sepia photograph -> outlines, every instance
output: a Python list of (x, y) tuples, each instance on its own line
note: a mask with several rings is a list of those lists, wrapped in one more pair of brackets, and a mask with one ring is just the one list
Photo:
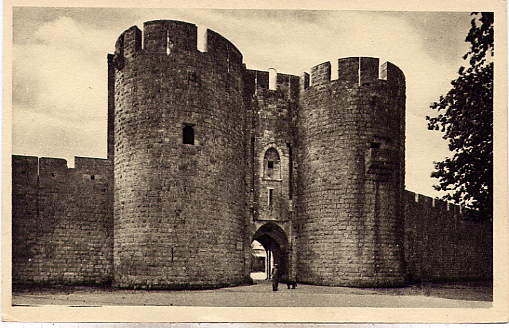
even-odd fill
[[(486, 311), (494, 310), (495, 222), (506, 221), (504, 209), (494, 216), (494, 117), (501, 117), (502, 131), (506, 134), (507, 108), (494, 108), (494, 69), (496, 57), (506, 68), (505, 49), (495, 56), (495, 33), (506, 29), (494, 11), (430, 11), (237, 8), (12, 6), (11, 50), (12, 85), (10, 115), (11, 151), (3, 157), (9, 167), (9, 214), (9, 261), (9, 311), (107, 309), (112, 316), (123, 309), (177, 311), (195, 308), (210, 314), (215, 308), (259, 310), (237, 321), (279, 321), (277, 316), (266, 314), (264, 308), (302, 312), (290, 318), (301, 321), (307, 311), (334, 308), (384, 311), (405, 309), (436, 309), (446, 316), (447, 310)], [(186, 321), (208, 321), (192, 315)], [(501, 206), (507, 206), (503, 185)], [(496, 248), (506, 254), (506, 242)]]

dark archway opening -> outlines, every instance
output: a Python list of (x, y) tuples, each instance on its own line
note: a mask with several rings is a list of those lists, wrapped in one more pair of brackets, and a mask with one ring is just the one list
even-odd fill
[(260, 227), (253, 236), (253, 240), (261, 244), (266, 253), (264, 263), (264, 267), (266, 275), (266, 279), (271, 279), (271, 273), (274, 263), (278, 265), (280, 273), (280, 280), (287, 280), (288, 276), (288, 239), (284, 231), (275, 223), (267, 223)]

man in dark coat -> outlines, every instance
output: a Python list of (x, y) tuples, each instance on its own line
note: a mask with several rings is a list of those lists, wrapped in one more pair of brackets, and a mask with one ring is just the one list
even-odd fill
[(271, 275), (272, 275), (272, 287), (273, 291), (277, 291), (278, 290), (279, 274), (279, 269), (277, 264), (274, 264)]

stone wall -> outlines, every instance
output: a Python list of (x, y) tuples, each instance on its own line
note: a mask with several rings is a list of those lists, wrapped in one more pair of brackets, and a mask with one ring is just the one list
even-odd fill
[(274, 73), (275, 82), (269, 87), (269, 72), (253, 70), (247, 70), (244, 78), (244, 82), (250, 94), (249, 101), (252, 114), (251, 125), (251, 167), (253, 186), (252, 219), (258, 223), (251, 225), (250, 235), (254, 236), (260, 226), (269, 221), (278, 221), (279, 225), (286, 237), (287, 241), (284, 245), (278, 245), (279, 251), (283, 250), (284, 254), (277, 254), (280, 258), (280, 271), (286, 275), (291, 268), (290, 276), (294, 276), (293, 253), (294, 235), (291, 223), (293, 218), (293, 207), (292, 203), (295, 175), (293, 150), (295, 146), (294, 133), (294, 119), (298, 109), (299, 77), (287, 74)]
[(404, 195), (405, 217), (405, 253), (407, 280), (411, 282), (421, 281), (472, 280), (491, 280), (493, 275), (492, 232), (492, 222), (479, 222), (469, 219), (468, 214), (458, 206), (454, 206), (450, 204), (411, 192), (405, 191)]
[(101, 284), (111, 282), (112, 276), (113, 221), (112, 192), (112, 167), (107, 160), (102, 159), (75, 157), (75, 168), (67, 168), (66, 160), (51, 158), (40, 158), (28, 156), (12, 156), (12, 163), (12, 276), (14, 284), (42, 283), (47, 284)]
[[(246, 113), (243, 100), (243, 84), (244, 68), (241, 55), (234, 45), (215, 32), (207, 30), (207, 48), (205, 52), (197, 51), (196, 25), (177, 21), (153, 21), (144, 23), (144, 45), (141, 44), (141, 31), (136, 27), (130, 28), (118, 38), (114, 60), (115, 68), (115, 214), (114, 281), (116, 286), (151, 288), (203, 288), (238, 284), (245, 280), (249, 270), (250, 243), (246, 234), (246, 127)], [(194, 130), (194, 144), (185, 144), (183, 136), (185, 129)]]
[(311, 71), (311, 82), (308, 87), (308, 77), (304, 76), (301, 82), (300, 107), (297, 117), (298, 162), (298, 183), (296, 194), (297, 245), (298, 249), (297, 264), (298, 281), (326, 285), (375, 286), (400, 285), (404, 283), (403, 254), (403, 219), (401, 215), (401, 194), (404, 181), (404, 137), (405, 81), (403, 74), (396, 66), (386, 62), (381, 68), (377, 58), (354, 57), (338, 59), (338, 80), (331, 81), (331, 64), (327, 62), (313, 67)]
[(68, 168), (65, 160), (13, 155), (13, 283), (103, 284), (113, 280), (114, 286), (134, 288), (205, 288), (239, 284), (248, 279), (252, 261), (250, 243), (257, 238), (267, 247), (271, 246), (287, 278), (305, 283), (336, 286), (392, 286), (414, 281), (482, 279), (492, 278), (492, 224), (469, 221), (458, 208), (404, 191), (405, 159), (405, 77), (393, 63), (380, 64), (377, 58), (355, 57), (338, 59), (338, 79), (331, 82), (331, 65), (327, 62), (313, 67), (310, 75), (275, 74), (275, 83), (269, 83), (269, 72), (246, 69), (240, 51), (222, 36), (208, 29), (206, 50), (198, 52), (196, 25), (166, 20), (146, 22), (142, 33), (135, 25), (120, 35), (113, 54), (108, 55), (108, 159), (76, 158), (76, 168)]
[[(248, 76), (245, 80), (254, 84), (252, 108), (253, 112), (253, 119), (251, 128), (253, 155), (253, 171), (255, 196), (254, 213), (254, 220), (274, 220), (287, 221), (290, 217), (291, 184), (293, 177), (293, 171), (290, 165), (290, 154), (294, 144), (292, 119), (297, 109), (299, 78), (293, 75), (281, 74), (276, 74), (276, 89), (271, 91), (268, 87), (268, 72), (248, 70)], [(272, 197), (269, 197), (269, 188), (271, 191)], [(269, 207), (269, 198), (273, 200)]]

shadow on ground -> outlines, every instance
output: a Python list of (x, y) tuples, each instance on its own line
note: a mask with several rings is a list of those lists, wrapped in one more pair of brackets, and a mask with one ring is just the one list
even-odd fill
[(493, 298), (492, 287), (492, 282), (479, 282), (476, 281), (472, 282), (431, 282), (419, 283), (400, 288), (363, 288), (363, 289), (372, 291), (375, 293), (389, 295), (419, 295), (442, 298), (472, 301), (481, 301), (492, 302)]
[(23, 306), (42, 305), (92, 306), (111, 305), (190, 306), (281, 306), (291, 307), (312, 306), (342, 307), (347, 306), (376, 307), (466, 307), (472, 308), (479, 307), (490, 307), (492, 299), (492, 284), (484, 282), (436, 283), (426, 283), (416, 284), (400, 288), (356, 288), (319, 286), (299, 284), (296, 289), (288, 289), (286, 284), (280, 284), (277, 292), (272, 291), (271, 282), (266, 280), (255, 280), (255, 284), (224, 288), (205, 290), (182, 290), (178, 291), (162, 290), (139, 290), (117, 289), (109, 287), (63, 286), (46, 287), (22, 286), (13, 286), (13, 305)]

